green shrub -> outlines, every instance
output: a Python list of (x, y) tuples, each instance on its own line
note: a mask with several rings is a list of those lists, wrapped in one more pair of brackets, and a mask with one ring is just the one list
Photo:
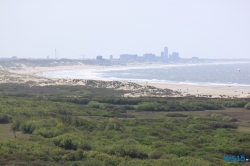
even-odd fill
[(148, 111), (155, 111), (155, 109), (159, 104), (155, 102), (145, 103), (144, 101), (143, 103), (139, 103), (137, 107), (137, 110)]
[(29, 122), (23, 123), (20, 125), (20, 129), (23, 133), (27, 133), (31, 134), (38, 126), (36, 122), (32, 121), (27, 121)]
[(143, 159), (148, 158), (148, 154), (139, 148), (138, 146), (134, 145), (117, 145), (113, 146), (110, 150), (109, 148), (108, 152), (110, 155), (114, 155), (122, 157), (128, 156), (132, 158), (136, 158)]
[(67, 161), (75, 161), (76, 159), (75, 152), (69, 152), (69, 153), (64, 155), (63, 157), (62, 155), (62, 160)]
[(118, 164), (114, 159), (113, 161), (110, 157), (109, 159), (105, 160), (104, 165), (107, 166), (117, 166)]
[(18, 130), (20, 130), (20, 127), (24, 120), (25, 119), (23, 119), (19, 117), (18, 117), (14, 119), (12, 125), (12, 127)]
[(243, 107), (248, 103), (245, 101), (226, 101), (228, 102), (224, 102), (223, 105), (223, 106), (228, 107), (233, 107), (231, 108), (238, 107)]
[(152, 145), (152, 141), (148, 139), (136, 139), (138, 142), (144, 145)]
[(123, 107), (127, 110), (134, 110), (135, 108), (135, 107), (130, 105), (126, 105)]
[(223, 128), (230, 129), (237, 129), (237, 125), (236, 124), (228, 123), (223, 122), (225, 123), (219, 122), (215, 122), (217, 123), (212, 123), (208, 125), (213, 129)]
[(250, 110), (250, 102), (248, 103), (244, 106), (245, 109)]
[(224, 116), (222, 119), (222, 121), (227, 122), (231, 122), (235, 120), (233, 118), (228, 116)]
[(218, 120), (222, 120), (222, 119), (224, 115), (214, 113), (209, 116), (212, 118)]
[(78, 148), (82, 149), (83, 150), (87, 150), (88, 151), (92, 149), (92, 148), (89, 142), (81, 140), (78, 144)]
[(123, 125), (119, 120), (112, 118), (111, 119), (110, 117), (109, 122), (106, 126), (105, 130), (112, 130), (123, 131), (125, 129)]
[(75, 159), (78, 160), (82, 160), (84, 158), (84, 154), (83, 150), (79, 149), (78, 149), (75, 154)]
[(97, 109), (101, 107), (100, 103), (95, 101), (90, 101), (87, 105), (88, 107), (93, 108), (97, 108)]
[(58, 136), (63, 134), (63, 131), (57, 128), (50, 128), (52, 129), (48, 128), (41, 128), (36, 130), (32, 133), (35, 135), (40, 135), (46, 138), (50, 138)]
[(9, 123), (10, 121), (10, 119), (8, 115), (4, 114), (0, 114), (0, 124)]
[(210, 115), (210, 117), (217, 120), (221, 120), (225, 122), (228, 122), (237, 121), (231, 117), (222, 115), (223, 114), (218, 114), (214, 113)]
[(179, 157), (173, 154), (164, 154), (159, 158), (162, 159), (166, 159), (171, 160), (172, 159), (177, 158)]
[(194, 130), (194, 129), (197, 130), (207, 130), (211, 128), (209, 125), (203, 124), (189, 124), (187, 128), (187, 129)]
[(213, 103), (211, 103), (203, 101), (197, 102), (199, 101), (190, 103), (191, 107), (192, 106), (200, 107), (206, 110), (220, 110), (224, 108), (221, 106), (221, 105)]
[(228, 107), (233, 107), (231, 108), (235, 107), (238, 107), (237, 103), (232, 101), (228, 102), (223, 103), (223, 106)]
[(61, 149), (55, 149), (51, 151), (50, 154), (53, 160), (58, 162), (58, 161), (62, 160), (62, 156), (64, 155), (64, 151)]
[(55, 145), (65, 149), (66, 150), (76, 150), (77, 148), (77, 144), (74, 142), (73, 141), (69, 136), (64, 136), (60, 137), (59, 135), (59, 138), (57, 138), (53, 139), (53, 142)]
[(148, 154), (148, 158), (153, 159), (157, 159), (161, 158), (161, 157), (164, 153), (165, 152), (157, 151), (153, 151)]

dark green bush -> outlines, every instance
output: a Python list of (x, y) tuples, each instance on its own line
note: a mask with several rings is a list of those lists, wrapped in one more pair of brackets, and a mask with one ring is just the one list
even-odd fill
[(52, 129), (46, 128), (41, 128), (36, 130), (32, 133), (35, 135), (40, 135), (46, 138), (50, 138), (58, 136), (63, 134), (63, 131), (57, 128), (50, 128)]
[(157, 159), (161, 158), (161, 157), (164, 153), (165, 152), (157, 151), (153, 151), (148, 154), (148, 158), (153, 159)]
[(101, 107), (100, 103), (99, 103), (95, 101), (90, 101), (87, 105), (89, 106), (87, 107), (96, 108), (100, 108)]
[(222, 115), (223, 114), (218, 114), (214, 113), (210, 115), (210, 117), (217, 120), (221, 120), (225, 122), (228, 122), (237, 121), (231, 117)]
[(243, 107), (248, 103), (245, 101), (226, 101), (228, 102), (224, 102), (223, 105), (223, 106), (228, 107), (233, 107), (231, 108), (236, 107)]
[(64, 136), (59, 138), (53, 139), (53, 142), (55, 145), (65, 149), (66, 150), (72, 150), (70, 149), (75, 150), (77, 149), (77, 144), (73, 142), (73, 141), (70, 137), (66, 136)]
[(115, 155), (123, 157), (128, 156), (132, 158), (136, 158), (143, 159), (148, 158), (148, 155), (137, 146), (133, 145), (118, 145), (113, 147), (111, 147), (113, 148), (109, 150), (108, 153), (112, 155)]
[(11, 121), (8, 115), (4, 114), (0, 114), (0, 124), (9, 123)]
[(84, 158), (84, 154), (83, 150), (79, 149), (78, 149), (75, 154), (75, 159), (78, 160), (82, 160)]
[(191, 106), (200, 107), (206, 110), (220, 110), (224, 108), (220, 105), (215, 103), (211, 103), (204, 101), (198, 101), (200, 102), (196, 101), (198, 102), (191, 102), (190, 104)]
[(144, 103), (139, 103), (137, 107), (137, 110), (148, 111), (155, 111), (157, 106), (160, 105), (158, 103), (154, 102), (147, 103), (143, 102)]
[(78, 148), (80, 148), (80, 149), (88, 151), (92, 149), (92, 148), (89, 142), (81, 140), (78, 144)]
[(237, 129), (237, 125), (236, 124), (228, 123), (223, 123), (215, 122), (217, 123), (212, 123), (208, 125), (213, 129), (221, 128), (232, 129)]

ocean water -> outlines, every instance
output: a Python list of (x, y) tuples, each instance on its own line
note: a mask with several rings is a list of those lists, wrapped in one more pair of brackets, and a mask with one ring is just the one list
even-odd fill
[(108, 80), (131, 81), (135, 82), (138, 81), (152, 82), (173, 83), (188, 84), (211, 85), (218, 85), (241, 86), (250, 86), (250, 62), (241, 63), (213, 64), (184, 64), (178, 65), (174, 64), (161, 66), (138, 67), (134, 67), (130, 68), (126, 67), (117, 69), (109, 69), (105, 68), (99, 69), (91, 69), (67, 71), (56, 71), (46, 72), (42, 73), (42, 76), (54, 78), (68, 78), (87, 79)]

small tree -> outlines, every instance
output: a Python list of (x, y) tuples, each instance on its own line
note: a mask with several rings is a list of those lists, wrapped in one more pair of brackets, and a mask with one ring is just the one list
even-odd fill
[(11, 126), (11, 131), (13, 132), (15, 139), (16, 137), (16, 131), (17, 131), (16, 127)]

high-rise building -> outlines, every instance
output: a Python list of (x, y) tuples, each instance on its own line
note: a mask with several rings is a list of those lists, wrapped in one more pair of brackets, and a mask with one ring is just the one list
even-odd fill
[(113, 60), (113, 55), (110, 55), (110, 60)]
[(164, 47), (164, 59), (168, 59), (168, 47)]
[(161, 54), (161, 58), (164, 59), (164, 52), (162, 50)]

